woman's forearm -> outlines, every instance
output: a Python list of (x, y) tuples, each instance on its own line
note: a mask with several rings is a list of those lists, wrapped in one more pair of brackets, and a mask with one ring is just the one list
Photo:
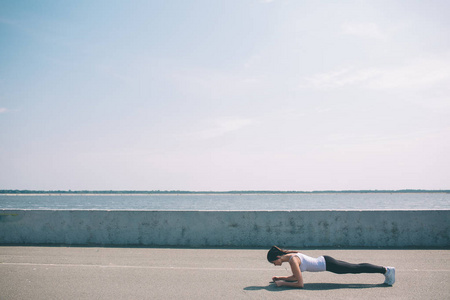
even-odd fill
[(285, 286), (298, 288), (302, 288), (304, 287), (303, 284), (297, 281), (296, 282), (282, 281), (284, 282), (280, 282), (278, 286)]
[(292, 276), (280, 276), (274, 277), (274, 279), (279, 280), (293, 281), (297, 281), (297, 278), (296, 280), (295, 276), (291, 275)]

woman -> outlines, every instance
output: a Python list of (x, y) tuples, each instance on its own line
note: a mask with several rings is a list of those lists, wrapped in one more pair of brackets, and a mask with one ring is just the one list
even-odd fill
[(393, 285), (395, 281), (395, 268), (378, 266), (366, 263), (358, 264), (354, 264), (338, 260), (335, 259), (329, 256), (321, 256), (317, 258), (313, 258), (296, 251), (290, 251), (281, 249), (274, 245), (268, 252), (267, 257), (268, 261), (277, 266), (281, 266), (283, 262), (289, 262), (293, 275), (289, 276), (274, 276), (272, 279), (277, 286), (286, 286), (290, 287), (303, 288), (303, 283), (302, 272), (308, 271), (313, 272), (328, 271), (339, 274), (343, 274), (378, 273), (383, 274), (385, 278), (384, 284)]

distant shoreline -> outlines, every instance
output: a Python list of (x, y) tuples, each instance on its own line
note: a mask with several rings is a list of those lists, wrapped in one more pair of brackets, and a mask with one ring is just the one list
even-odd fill
[(192, 194), (318, 194), (341, 193), (450, 193), (450, 190), (423, 190), (406, 189), (402, 190), (347, 190), (337, 191), (333, 190), (313, 191), (255, 191), (251, 190), (247, 191), (162, 191), (158, 190), (148, 191), (139, 191), (119, 190), (115, 191), (111, 190), (107, 191), (107, 190), (90, 191), (84, 190), (77, 191), (67, 190), (51, 190), (47, 191), (41, 190), (0, 190), (0, 195), (159, 195), (163, 194), (172, 195), (177, 195), (181, 194), (185, 195)]

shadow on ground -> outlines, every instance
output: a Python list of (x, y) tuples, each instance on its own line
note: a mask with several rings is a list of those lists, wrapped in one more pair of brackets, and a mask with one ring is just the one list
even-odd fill
[[(330, 283), (310, 283), (304, 285), (304, 290), (324, 290), (347, 289), (363, 289), (370, 288), (391, 287), (384, 284), (352, 284)], [(288, 289), (293, 289), (288, 287), (277, 287), (275, 284), (271, 284), (267, 286), (253, 286), (245, 287), (244, 290), (251, 291), (261, 290), (276, 291), (280, 291)]]

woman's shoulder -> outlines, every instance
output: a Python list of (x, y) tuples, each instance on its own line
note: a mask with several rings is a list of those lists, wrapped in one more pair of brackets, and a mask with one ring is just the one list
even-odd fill
[(300, 255), (302, 254), (298, 252), (296, 253), (292, 253), (290, 259), (289, 257), (289, 262), (294, 261), (300, 261), (301, 263)]

